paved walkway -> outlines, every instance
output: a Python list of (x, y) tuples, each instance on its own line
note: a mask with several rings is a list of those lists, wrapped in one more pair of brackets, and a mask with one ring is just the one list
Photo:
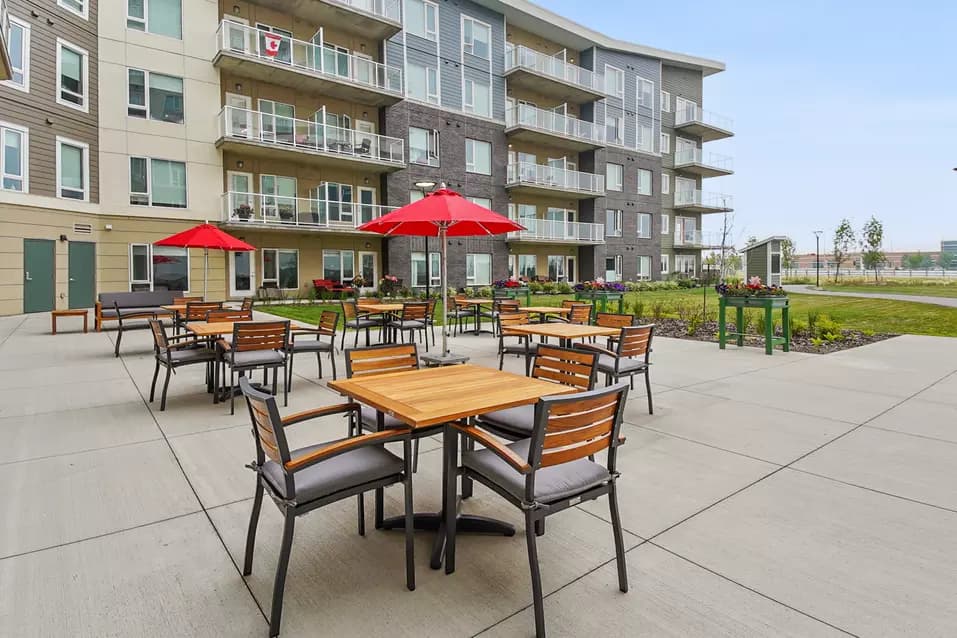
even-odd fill
[(845, 297), (870, 298), (922, 303), (957, 308), (957, 298), (937, 297), (932, 296), (855, 292), (845, 292), (820, 290), (808, 285), (784, 285), (785, 291), (793, 293)]
[[(685, 340), (655, 339), (653, 378), (656, 415), (648, 415), (642, 389), (635, 390), (625, 412), (627, 444), (619, 452), (620, 494), (631, 591), (619, 593), (607, 502), (584, 503), (549, 519), (546, 535), (539, 541), (549, 636), (707, 637), (726, 636), (957, 636), (957, 338), (901, 337), (826, 356), (731, 348)], [(254, 477), (243, 465), (254, 456), (247, 413), (212, 405), (202, 387), (202, 370), (182, 369), (172, 380), (167, 411), (147, 401), (153, 365), (147, 331), (125, 334), (120, 359), (113, 358), (112, 333), (75, 333), (65, 320), (54, 337), (45, 316), (0, 318), (0, 634), (4, 636), (264, 637), (282, 523), (275, 506), (264, 504), (252, 577), (239, 574)], [(516, 522), (520, 531), (514, 538), (467, 536), (459, 539), (457, 572), (451, 576), (428, 569), (429, 534), (417, 537), (417, 590), (405, 591), (402, 535), (369, 530), (365, 538), (356, 535), (354, 499), (330, 506), (298, 521), (287, 588), (282, 636), (531, 637), (534, 631), (522, 518), (498, 496), (478, 486), (465, 510)], [(300, 357), (287, 413), (339, 401), (317, 376), (314, 358)], [(414, 488), (417, 510), (439, 509), (440, 442), (426, 439)], [(341, 437), (345, 426), (339, 417), (290, 427), (294, 445)], [(487, 335), (454, 338), (454, 347), (480, 365), (497, 365), (494, 340)], [(402, 489), (386, 491), (387, 513), (400, 512)], [(521, 361), (508, 358), (507, 369), (521, 371)]]

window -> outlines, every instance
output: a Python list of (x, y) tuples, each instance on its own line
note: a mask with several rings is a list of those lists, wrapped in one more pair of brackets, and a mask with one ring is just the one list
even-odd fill
[(135, 205), (180, 208), (187, 208), (186, 164), (182, 162), (141, 157), (130, 157), (130, 204)]
[(164, 290), (184, 292), (190, 290), (190, 269), (188, 248), (156, 246), (148, 244), (130, 244), (129, 276), (130, 290)]
[(669, 134), (665, 133), (660, 133), (660, 152), (664, 154), (670, 152), (671, 142), (671, 138)]
[(651, 277), (651, 256), (637, 256), (637, 278), (640, 280), (649, 280)]
[(183, 79), (176, 77), (130, 68), (128, 72), (128, 112), (130, 116), (174, 123), (182, 123), (184, 118), (183, 87)]
[(433, 41), (437, 41), (438, 6), (432, 2), (425, 0), (405, 0), (405, 32)]
[(128, 28), (153, 34), (166, 36), (182, 40), (182, 0), (127, 0), (127, 24)]
[(651, 237), (652, 229), (651, 231), (652, 221), (652, 217), (650, 213), (638, 213), (637, 220), (637, 237), (641, 239), (647, 239)]
[(2, 83), (15, 88), (29, 92), (29, 64), (30, 42), (30, 27), (28, 23), (19, 20), (11, 16), (9, 20), (9, 29), (7, 35), (7, 46), (10, 59), (11, 71), (10, 79)]
[(518, 255), (518, 276), (533, 280), (537, 277), (537, 255)]
[(661, 91), (660, 94), (661, 112), (671, 112), (671, 94), (665, 91)]
[(646, 195), (650, 196), (653, 195), (652, 186), (652, 171), (647, 169), (638, 169), (638, 195)]
[(605, 122), (606, 132), (606, 141), (611, 144), (624, 145), (624, 135), (623, 116), (610, 116), (606, 114)]
[(622, 276), (622, 255), (616, 255), (605, 258), (605, 280), (611, 282), (620, 281)]
[(437, 104), (439, 103), (438, 74), (437, 68), (410, 62), (407, 64), (406, 73), (406, 80), (407, 96), (416, 100)]
[(646, 107), (652, 110), (654, 106), (653, 101), (654, 84), (652, 81), (639, 77), (637, 79), (637, 102), (638, 106)]
[(466, 172), (491, 175), (491, 144), (487, 142), (466, 138)]
[(661, 175), (661, 194), (670, 194), (670, 183), (671, 185), (670, 175), (663, 173)]
[(606, 209), (605, 230), (605, 235), (609, 237), (620, 237), (622, 234), (622, 210)]
[(624, 99), (624, 72), (619, 68), (606, 64), (604, 73), (605, 83), (605, 93), (620, 99)]
[[(271, 284), (284, 289), (298, 289), (299, 274), (298, 249), (262, 249), (262, 285)], [(325, 250), (324, 252), (324, 264), (325, 262)]]
[(676, 255), (674, 257), (674, 272), (691, 277), (695, 276), (695, 264), (696, 260), (694, 255)]
[(665, 235), (669, 234), (670, 230), (670, 218), (668, 214), (664, 213), (661, 216), (661, 234)]
[(0, 123), (0, 190), (6, 190), (22, 192), (28, 192), (27, 173), (29, 164), (28, 159), (28, 131), (24, 128), (8, 124)]
[(565, 271), (566, 261), (566, 257), (562, 255), (547, 255), (548, 275), (548, 279), (551, 281), (568, 281)]
[(428, 130), (414, 127), (410, 127), (409, 134), (410, 162), (430, 166), (439, 166), (439, 132), (436, 130)]
[(85, 19), (88, 19), (88, 5), (87, 0), (57, 0), (57, 4), (61, 7)]
[(669, 273), (669, 254), (662, 253), (660, 259), (660, 273), (665, 274)]
[(608, 190), (615, 191), (623, 191), (623, 165), (611, 163), (606, 163), (606, 186)]
[(412, 287), (425, 287), (428, 280), (428, 286), (441, 286), (440, 252), (430, 252), (428, 269), (426, 263), (426, 254), (423, 252), (411, 252)]
[(323, 278), (334, 282), (343, 283), (351, 282), (355, 275), (355, 256), (353, 251), (349, 250), (323, 250)]
[(485, 81), (469, 79), (465, 79), (463, 85), (463, 111), (487, 117), (491, 117), (491, 92), (489, 83)]
[(652, 127), (641, 124), (640, 123), (637, 127), (637, 149), (650, 153), (654, 152), (653, 135)]
[(463, 52), (478, 57), (485, 59), (489, 59), (490, 55), (490, 26), (467, 16), (463, 16), (462, 21), (462, 30)]
[(89, 149), (87, 144), (56, 136), (57, 197), (87, 201), (89, 197)]
[(491, 209), (492, 205), (492, 200), (488, 198), (476, 197), (466, 197), (466, 199), (473, 203), (483, 207), (487, 209)]
[(88, 111), (88, 55), (86, 51), (59, 38), (57, 38), (57, 56), (56, 60), (58, 83), (56, 101), (60, 104), (86, 112)]
[(466, 284), (469, 286), (484, 286), (491, 285), (492, 278), (491, 273), (491, 254), (483, 254), (485, 253), (473, 254), (466, 254)]

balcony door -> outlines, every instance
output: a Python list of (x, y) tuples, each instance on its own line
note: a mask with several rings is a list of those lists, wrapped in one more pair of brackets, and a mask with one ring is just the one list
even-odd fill
[(694, 179), (690, 179), (679, 177), (675, 177), (675, 204), (689, 204), (694, 202), (694, 192), (696, 189), (696, 182)]
[(260, 191), (262, 198), (262, 215), (265, 220), (279, 221), (289, 223), (294, 223), (296, 216), (297, 179), (293, 177), (272, 175), (260, 175)]
[(227, 112), (226, 124), (229, 129), (224, 132), (229, 137), (249, 138), (253, 133), (253, 123), (252, 102), (249, 96), (242, 95), (231, 93), (226, 93), (225, 98), (228, 114)]
[(250, 43), (249, 39), (255, 32), (248, 28), (249, 22), (244, 18), (233, 16), (224, 17), (226, 33), (226, 41), (230, 50), (239, 53), (247, 53), (254, 49), (254, 45)]
[[(259, 31), (258, 36), (258, 57), (271, 61), (292, 64), (292, 43), (293, 33), (267, 24), (257, 23), (256, 27)], [(267, 55), (267, 49), (266, 34), (272, 34), (277, 35), (281, 38), (278, 51), (274, 56)]]
[(696, 229), (697, 220), (692, 218), (676, 216), (675, 221), (676, 242), (685, 245), (691, 245), (695, 244), (696, 234)]
[(232, 171), (227, 171), (229, 209), (228, 211), (230, 222), (237, 219), (244, 220), (251, 218), (255, 207), (253, 181), (252, 173)]
[(295, 105), (268, 100), (259, 99), (258, 108), (260, 112), (261, 126), (261, 136), (263, 141), (290, 144), (295, 142), (294, 128), (295, 112)]
[(357, 226), (373, 220), (376, 216), (376, 189), (369, 187), (358, 187), (358, 194), (359, 198), (358, 203), (358, 218), (356, 222)]
[(230, 253), (230, 296), (234, 297), (251, 296), (254, 292), (256, 279), (255, 276), (255, 253), (252, 251)]

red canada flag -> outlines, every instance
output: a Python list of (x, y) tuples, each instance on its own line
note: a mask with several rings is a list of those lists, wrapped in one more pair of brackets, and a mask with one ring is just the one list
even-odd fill
[(268, 57), (276, 57), (279, 51), (282, 38), (280, 35), (269, 33), (264, 33), (265, 47), (265, 52)]

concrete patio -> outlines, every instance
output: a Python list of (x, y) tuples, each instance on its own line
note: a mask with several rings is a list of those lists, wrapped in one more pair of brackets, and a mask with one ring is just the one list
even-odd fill
[[(648, 416), (641, 388), (630, 396), (619, 463), (621, 504), (632, 591), (618, 592), (607, 502), (588, 502), (551, 519), (540, 549), (549, 636), (955, 636), (957, 626), (957, 339), (906, 336), (827, 356), (775, 353), (678, 340), (656, 339), (652, 375), (657, 414)], [(126, 333), (121, 358), (113, 358), (113, 332), (81, 334), (65, 319), (57, 336), (50, 336), (48, 315), (0, 319), (0, 636), (264, 636), (280, 536), (280, 516), (268, 501), (263, 509), (253, 575), (246, 581), (238, 573), (255, 476), (243, 467), (255, 455), (245, 406), (232, 416), (204, 392), (201, 366), (180, 370), (171, 383), (167, 411), (146, 403), (153, 366), (149, 332)], [(428, 569), (429, 534), (417, 537), (417, 590), (404, 589), (403, 535), (370, 530), (363, 539), (355, 533), (355, 501), (350, 499), (304, 518), (297, 527), (285, 599), (282, 636), (532, 636), (534, 629), (524, 537), (460, 537), (455, 575)], [(299, 357), (288, 412), (340, 401), (317, 377), (314, 357)], [(416, 510), (439, 509), (440, 442), (427, 439), (415, 483)], [(463, 509), (521, 524), (518, 511), (478, 485)], [(339, 417), (296, 426), (289, 433), (295, 445), (340, 437), (346, 429)], [(492, 337), (455, 337), (454, 348), (480, 365), (497, 365)], [(401, 487), (386, 491), (387, 513), (401, 511)], [(508, 359), (508, 370), (522, 371), (518, 359)]]

